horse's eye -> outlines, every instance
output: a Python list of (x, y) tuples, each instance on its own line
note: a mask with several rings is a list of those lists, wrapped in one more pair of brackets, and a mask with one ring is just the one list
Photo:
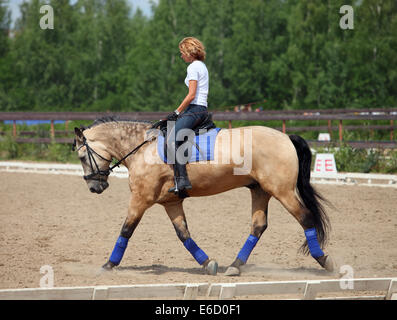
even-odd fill
[(78, 158), (83, 162), (84, 162), (86, 157), (85, 156), (82, 156)]

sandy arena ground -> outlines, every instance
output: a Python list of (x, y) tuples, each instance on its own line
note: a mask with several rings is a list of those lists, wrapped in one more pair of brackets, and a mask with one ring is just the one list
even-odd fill
[[(219, 262), (219, 272), (217, 276), (207, 276), (179, 241), (173, 227), (162, 206), (156, 205), (146, 212), (130, 241), (121, 265), (114, 271), (101, 273), (100, 268), (108, 259), (126, 216), (129, 197), (129, 190), (126, 179), (110, 177), (110, 188), (100, 195), (90, 193), (83, 179), (75, 176), (11, 173), (0, 172), (0, 289), (39, 287), (41, 277), (40, 268), (45, 265), (52, 266), (54, 273), (54, 283), (55, 287), (76, 286), (203, 282), (233, 282), (315, 279), (334, 279), (339, 277), (339, 272), (332, 274), (325, 272), (312, 257), (298, 253), (298, 249), (304, 240), (304, 234), (300, 226), (276, 199), (271, 199), (269, 209), (269, 226), (254, 250), (240, 277), (229, 278), (223, 275), (227, 267), (234, 259), (249, 234), (251, 209), (250, 191), (246, 188), (236, 189), (220, 195), (185, 200), (185, 212), (192, 237), (205, 252)], [(336, 209), (328, 208), (332, 229), (326, 252), (332, 255), (338, 266), (349, 265), (353, 268), (355, 278), (371, 277), (397, 277), (397, 188), (316, 185), (319, 191), (335, 205)]]

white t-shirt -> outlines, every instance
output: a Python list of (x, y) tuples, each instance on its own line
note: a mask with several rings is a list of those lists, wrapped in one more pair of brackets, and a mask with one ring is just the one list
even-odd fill
[(208, 106), (207, 102), (207, 98), (209, 89), (209, 78), (208, 71), (205, 64), (199, 60), (194, 60), (187, 68), (187, 75), (185, 79), (185, 83), (189, 88), (189, 80), (197, 80), (197, 88), (195, 97), (191, 104), (195, 104), (204, 106)]

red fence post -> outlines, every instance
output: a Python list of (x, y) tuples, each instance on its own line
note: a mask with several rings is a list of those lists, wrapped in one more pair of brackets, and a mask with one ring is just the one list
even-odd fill
[(16, 121), (17, 120), (13, 120), (13, 137), (16, 137), (17, 136)]
[(339, 120), (339, 141), (342, 142), (343, 138), (343, 133), (342, 120)]
[(286, 122), (287, 121), (283, 120), (282, 127), (282, 132), (285, 133), (286, 133)]
[(328, 120), (328, 132), (330, 136), (331, 139), (332, 136), (332, 127), (331, 120)]
[(54, 121), (55, 120), (51, 120), (51, 138), (54, 138), (55, 136)]

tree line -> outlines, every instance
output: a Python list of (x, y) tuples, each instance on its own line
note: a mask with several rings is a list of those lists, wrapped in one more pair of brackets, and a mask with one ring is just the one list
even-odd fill
[[(206, 62), (210, 75), (209, 107), (214, 110), (223, 110), (230, 106), (252, 102), (261, 101), (264, 109), (309, 109), (397, 107), (397, 1), (393, 0), (189, 0), (161, 0), (152, 3), (152, 16), (145, 16), (139, 8), (133, 15), (127, 0), (52, 0), (48, 1), (30, 0), (21, 5), (21, 15), (12, 31), (8, 1), (0, 0), (0, 111), (167, 111), (176, 108), (187, 92), (184, 82), (187, 66), (180, 57), (178, 43), (183, 37), (194, 36), (203, 41), (207, 52)], [(50, 4), (54, 11), (54, 29), (41, 29), (39, 23), (41, 17), (40, 6)], [(350, 5), (354, 10), (354, 29), (342, 29), (339, 22), (343, 15), (339, 9), (344, 5)]]

